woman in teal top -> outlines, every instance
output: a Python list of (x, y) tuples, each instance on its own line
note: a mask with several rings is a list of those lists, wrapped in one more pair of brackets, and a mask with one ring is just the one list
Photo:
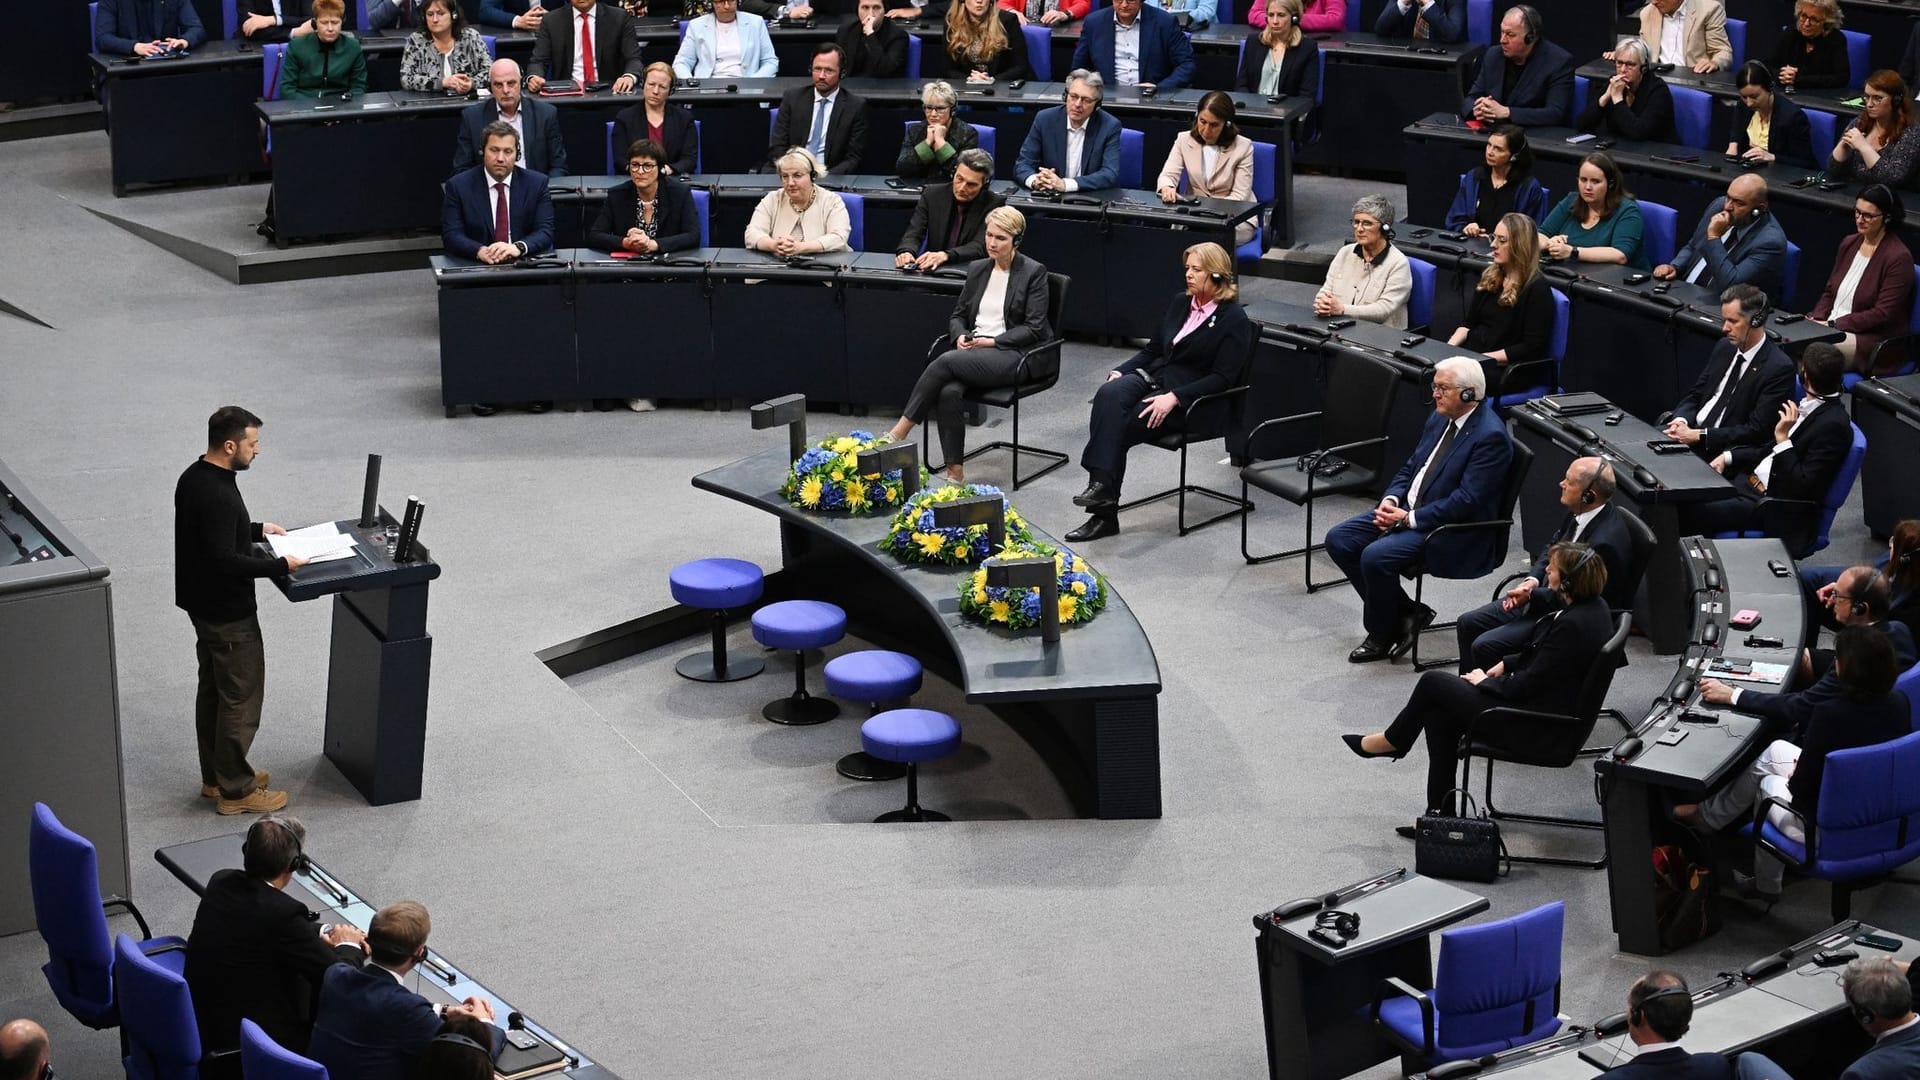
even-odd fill
[(367, 91), (367, 68), (360, 44), (355, 37), (342, 31), (344, 8), (343, 0), (314, 0), (312, 10), (313, 33), (294, 37), (287, 43), (279, 71), (279, 91), (282, 99), (311, 99), (346, 95), (361, 96)]
[(1540, 225), (1544, 253), (1551, 258), (1596, 263), (1623, 264), (1639, 270), (1651, 270), (1651, 262), (1643, 243), (1643, 221), (1638, 202), (1626, 191), (1621, 171), (1608, 154), (1598, 152), (1588, 155), (1579, 167), (1576, 189), (1563, 198)]

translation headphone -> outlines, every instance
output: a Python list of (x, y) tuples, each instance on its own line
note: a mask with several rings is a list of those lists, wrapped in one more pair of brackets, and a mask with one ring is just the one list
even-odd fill
[[(1668, 986), (1657, 990), (1647, 995), (1639, 1004), (1631, 1006), (1629, 1010), (1629, 1023), (1639, 1027), (1645, 1023), (1645, 1007), (1646, 1003), (1663, 998), (1680, 996), (1691, 997), (1690, 991), (1682, 986)], [(1583, 560), (1593, 554), (1590, 548)]]
[(1584, 488), (1580, 496), (1581, 505), (1592, 505), (1595, 501), (1594, 487), (1605, 466), (1604, 463), (1595, 466), (1588, 477)]
[(1843, 986), (1843, 995), (1849, 1010), (1854, 1019), (1864, 1028), (1880, 1018), (1871, 1009), (1856, 1002)]
[(1479, 397), (1478, 393), (1472, 386), (1464, 386), (1459, 389), (1460, 400), (1464, 403), (1472, 403), (1477, 401)]
[(299, 833), (278, 818), (268, 816), (258, 820), (250, 827), (242, 845), (243, 862), (246, 857), (249, 845), (255, 834), (261, 827), (270, 825), (281, 830), (292, 840), (294, 847), (294, 854), (289, 863), (289, 868), (296, 873), (307, 874), (311, 872), (311, 859), (303, 853), (303, 847)]
[(1515, 7), (1520, 14), (1526, 31), (1523, 40), (1525, 44), (1531, 45), (1535, 43), (1537, 39), (1540, 25), (1540, 17), (1537, 11), (1529, 5), (1522, 4)]
[[(1585, 546), (1565, 575), (1566, 579), (1577, 577), (1582, 568), (1595, 558), (1597, 553), (1593, 547)], [(1670, 987), (1651, 995), (1648, 1000), (1673, 992), (1679, 994), (1688, 992), (1676, 987)]]
[(1351, 940), (1358, 935), (1360, 924), (1360, 916), (1356, 913), (1338, 910), (1325, 910), (1316, 915), (1316, 929), (1335, 935), (1343, 942)]
[(1216, 288), (1224, 287), (1229, 282), (1233, 279), (1232, 275), (1219, 272), (1210, 272), (1208, 276)]
[(459, 1046), (463, 1046), (480, 1052), (492, 1060), (492, 1055), (490, 1050), (469, 1037), (453, 1032), (448, 1032), (435, 1035), (431, 1041), (437, 1043), (446, 1043)]

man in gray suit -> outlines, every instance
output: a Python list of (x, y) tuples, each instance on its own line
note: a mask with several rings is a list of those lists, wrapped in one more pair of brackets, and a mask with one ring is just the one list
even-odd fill
[(1874, 1038), (1874, 1045), (1842, 1073), (1841, 1080), (1907, 1080), (1920, 1075), (1920, 1017), (1913, 1009), (1914, 999), (1907, 975), (1890, 957), (1859, 957), (1848, 964), (1841, 977), (1841, 985), (1849, 1007), (1858, 1023)]
[(511, 59), (500, 59), (491, 66), (489, 74), (490, 98), (467, 107), (461, 112), (452, 171), (456, 174), (479, 164), (479, 152), (486, 142), (482, 134), (488, 124), (499, 120), (515, 128), (519, 132), (520, 164), (529, 170), (554, 178), (568, 175), (567, 158), (556, 109), (550, 104), (525, 96), (519, 65)]

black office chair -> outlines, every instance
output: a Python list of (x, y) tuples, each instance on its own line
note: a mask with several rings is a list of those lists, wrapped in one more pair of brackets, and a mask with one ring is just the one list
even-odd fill
[[(1597, 723), (1615, 672), (1625, 664), (1624, 644), (1631, 627), (1631, 613), (1615, 614), (1615, 632), (1594, 656), (1571, 714), (1557, 714), (1509, 706), (1498, 706), (1482, 713), (1475, 724), (1489, 717), (1524, 720), (1532, 745), (1512, 748), (1476, 739), (1473, 727), (1461, 739), (1458, 753), (1462, 759), (1461, 788), (1468, 790), (1473, 758), (1478, 756), (1487, 762), (1483, 806), (1494, 819), (1599, 831), (1604, 827), (1602, 821), (1500, 811), (1494, 806), (1492, 790), (1494, 762), (1505, 762), (1545, 768), (1567, 768), (1582, 756), (1584, 744)], [(1510, 861), (1594, 869), (1604, 868), (1609, 858), (1604, 850), (1596, 861), (1556, 857), (1509, 855)]]
[[(1427, 550), (1438, 538), (1476, 531), (1497, 532), (1498, 542), (1494, 556), (1468, 573), (1436, 576), (1465, 579), (1482, 576), (1498, 568), (1506, 559), (1511, 536), (1515, 507), (1526, 475), (1533, 459), (1533, 452), (1521, 443), (1510, 440), (1512, 456), (1503, 489), (1498, 518), (1484, 521), (1451, 523), (1439, 526), (1424, 534), (1413, 566), (1402, 575), (1415, 577), (1415, 604), (1422, 602), (1424, 581), (1429, 571), (1425, 556)], [(1459, 657), (1424, 660), (1420, 658), (1420, 641), (1426, 632), (1455, 629), (1457, 619), (1432, 623), (1414, 636), (1411, 657), (1416, 671), (1457, 664)]]
[[(1020, 400), (1052, 388), (1059, 379), (1060, 350), (1065, 340), (1058, 336), (1064, 313), (1064, 303), (1072, 280), (1066, 274), (1048, 273), (1048, 306), (1049, 326), (1056, 336), (1020, 354), (1017, 369), (1018, 380), (1013, 386), (982, 389), (969, 388), (963, 396), (967, 402), (1010, 410), (1011, 416), (1011, 439), (994, 441), (973, 448), (961, 458), (962, 464), (990, 451), (1009, 450), (1013, 454), (1012, 490), (1018, 490), (1024, 482), (1035, 480), (1066, 464), (1071, 458), (1067, 453), (1024, 445), (1019, 442)], [(1024, 453), (1051, 462), (1037, 472), (1023, 478), (1020, 473), (1020, 455)], [(1029, 366), (1035, 358), (1051, 355), (1051, 371), (1043, 375), (1029, 376)], [(951, 335), (944, 335), (933, 343), (927, 354), (928, 362), (951, 346)], [(930, 425), (922, 425), (922, 460), (930, 461)]]
[[(1257, 333), (1250, 336), (1241, 377), (1235, 385), (1219, 393), (1202, 395), (1183, 407), (1187, 422), (1178, 431), (1167, 431), (1164, 427), (1142, 444), (1177, 452), (1179, 456), (1179, 478), (1177, 486), (1120, 504), (1116, 510), (1123, 511), (1170, 498), (1177, 498), (1178, 535), (1182, 536), (1235, 515), (1243, 516), (1252, 509), (1252, 503), (1245, 498), (1188, 482), (1188, 447), (1193, 443), (1225, 438), (1236, 424), (1248, 389), (1252, 366), (1252, 355), (1259, 340)], [(1228, 504), (1228, 509), (1191, 525), (1187, 524), (1186, 505), (1188, 493), (1210, 498)], [(1196, 418), (1220, 418), (1215, 431), (1194, 422)]]
[[(1241, 499), (1246, 502), (1250, 485), (1306, 508), (1304, 547), (1258, 555), (1249, 552), (1247, 516), (1241, 518), (1241, 551), (1247, 564), (1258, 564), (1303, 554), (1304, 581), (1309, 594), (1345, 582), (1347, 577), (1316, 583), (1312, 577), (1312, 552), (1324, 549), (1324, 541), (1315, 541), (1314, 504), (1319, 497), (1369, 492), (1378, 480), (1397, 371), (1381, 360), (1342, 352), (1330, 362), (1324, 409), (1265, 420), (1249, 433), (1246, 452), (1252, 462), (1241, 469)], [(1264, 431), (1270, 440), (1287, 426), (1316, 420), (1320, 449), (1305, 455), (1262, 461), (1258, 446)]]

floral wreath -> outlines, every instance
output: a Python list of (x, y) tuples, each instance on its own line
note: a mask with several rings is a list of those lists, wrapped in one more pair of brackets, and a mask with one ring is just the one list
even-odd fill
[(986, 525), (936, 527), (933, 508), (937, 505), (977, 496), (1000, 496), (1004, 509), (1007, 544), (1032, 543), (1032, 537), (1023, 519), (997, 487), (979, 484), (954, 484), (916, 492), (894, 517), (886, 535), (879, 544), (880, 549), (908, 562), (962, 565), (977, 563), (993, 555)]
[[(1089, 622), (1105, 607), (1108, 595), (1106, 580), (1070, 550), (1041, 543), (1010, 543), (999, 556), (1007, 560), (1051, 555), (1057, 570), (1059, 620), (1063, 625)], [(1020, 630), (1041, 624), (1041, 591), (1039, 587), (1016, 588), (986, 585), (986, 571), (983, 567), (975, 570), (960, 587), (960, 609), (964, 614), (985, 622)]]
[[(864, 477), (859, 474), (857, 456), (861, 451), (888, 444), (890, 440), (877, 437), (869, 432), (854, 430), (845, 435), (823, 439), (807, 449), (792, 465), (779, 493), (794, 507), (810, 511), (845, 511), (852, 514), (868, 514), (877, 509), (888, 509), (900, 505), (904, 485), (902, 471), (897, 469), (877, 476)], [(923, 467), (920, 471), (923, 485), (928, 479)]]

